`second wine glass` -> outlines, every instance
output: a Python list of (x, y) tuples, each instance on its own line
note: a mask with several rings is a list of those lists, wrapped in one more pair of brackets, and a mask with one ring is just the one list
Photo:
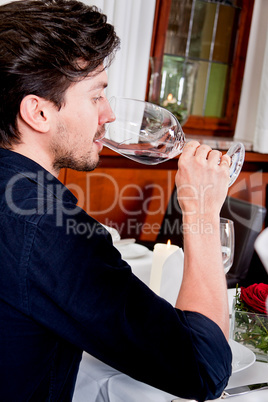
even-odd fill
[(234, 258), (235, 239), (234, 232), (234, 222), (229, 219), (220, 217), (220, 235), (221, 243), (222, 257), (224, 270), (225, 274), (229, 271), (232, 266)]

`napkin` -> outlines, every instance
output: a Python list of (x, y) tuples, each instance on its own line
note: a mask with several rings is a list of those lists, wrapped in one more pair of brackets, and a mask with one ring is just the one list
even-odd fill
[[(255, 242), (254, 246), (257, 253), (261, 261), (267, 272), (268, 272), (268, 228), (266, 228), (259, 234)], [(266, 309), (268, 313), (268, 299), (267, 297), (266, 304)]]
[(265, 228), (258, 236), (255, 242), (254, 246), (257, 253), (261, 261), (267, 272), (268, 272), (268, 228)]
[(161, 283), (160, 290), (160, 296), (164, 298), (174, 306), (175, 306), (177, 298), (182, 281), (183, 276), (184, 256), (183, 250), (179, 247), (176, 251), (167, 258), (163, 266)]

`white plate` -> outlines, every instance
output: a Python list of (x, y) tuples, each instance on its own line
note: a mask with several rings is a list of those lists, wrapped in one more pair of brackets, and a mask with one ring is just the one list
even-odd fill
[(147, 254), (148, 250), (146, 247), (139, 244), (133, 243), (134, 244), (120, 245), (115, 245), (117, 249), (118, 249), (122, 256), (122, 259), (129, 259), (138, 258), (143, 256)]
[(255, 354), (249, 349), (241, 344), (231, 339), (229, 339), (229, 344), (231, 348), (233, 356), (232, 367), (232, 374), (243, 370), (251, 366), (255, 362), (256, 358)]

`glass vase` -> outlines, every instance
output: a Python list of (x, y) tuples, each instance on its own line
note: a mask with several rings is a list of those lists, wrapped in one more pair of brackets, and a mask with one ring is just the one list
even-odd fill
[(232, 311), (231, 327), (230, 336), (233, 340), (242, 344), (254, 352), (256, 356), (256, 360), (263, 362), (268, 362), (268, 315), (262, 314), (237, 310), (235, 307), (235, 301), (234, 303)]
[(149, 101), (166, 108), (178, 119), (181, 125), (185, 124), (191, 111), (192, 107), (195, 84), (198, 67), (198, 63), (191, 61), (187, 61), (183, 58), (175, 56), (170, 56), (166, 55), (162, 58), (151, 58), (151, 70), (149, 96)]

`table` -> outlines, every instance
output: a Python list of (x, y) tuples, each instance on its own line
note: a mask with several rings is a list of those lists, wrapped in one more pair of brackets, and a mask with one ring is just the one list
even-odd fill
[[(84, 352), (77, 379), (73, 402), (168, 402), (177, 397), (135, 380), (103, 363), (92, 356)], [(183, 265), (183, 260), (181, 252), (177, 252), (170, 256), (163, 269), (163, 286), (161, 286), (161, 296), (164, 297), (174, 305), (176, 298), (177, 290), (171, 290), (169, 285), (175, 282), (173, 276), (176, 276), (177, 283), (182, 279)], [(268, 364), (259, 362), (255, 362), (252, 366), (242, 371), (232, 374), (228, 384), (228, 388), (262, 382), (268, 382)], [(152, 252), (146, 249), (146, 253), (141, 257), (127, 260), (135, 275), (148, 284), (149, 282), (152, 259)], [(263, 390), (240, 396), (232, 397), (229, 401), (236, 402), (268, 402), (268, 390)], [(235, 289), (228, 289), (229, 306), (230, 312)], [(168, 272), (164, 268), (169, 265), (174, 268)], [(172, 260), (179, 261), (179, 264), (172, 264)], [(180, 398), (179, 401), (187, 401)]]

